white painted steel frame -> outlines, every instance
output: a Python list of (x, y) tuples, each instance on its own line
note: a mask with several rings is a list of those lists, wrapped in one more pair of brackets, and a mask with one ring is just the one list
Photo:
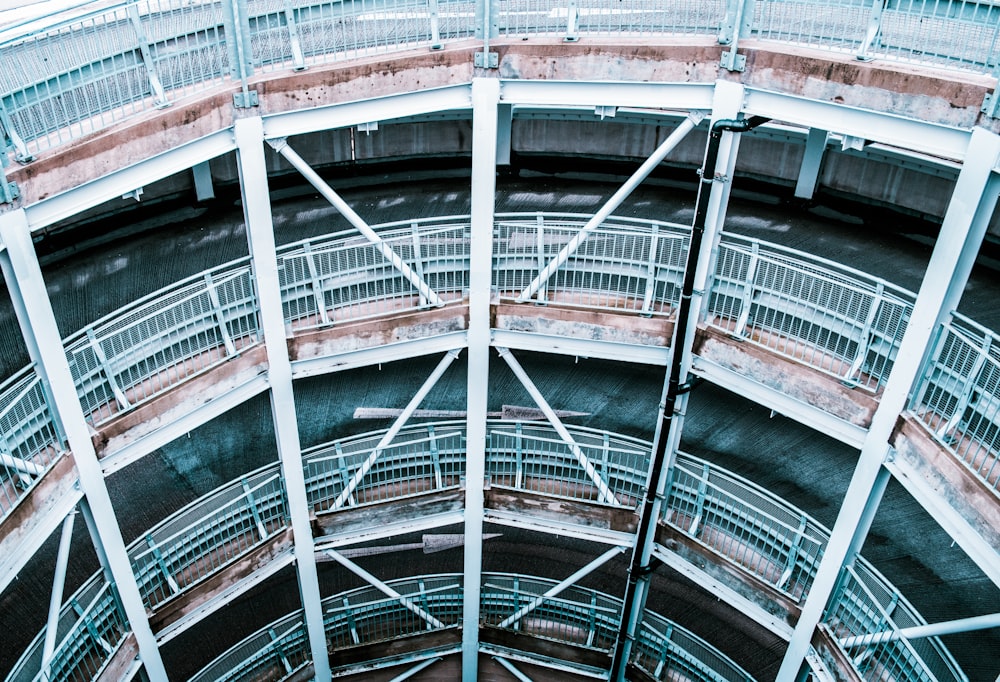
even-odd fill
[(287, 346), (264, 151), (263, 127), (260, 118), (247, 118), (236, 121), (235, 130), (237, 156), (247, 235), (260, 309), (260, 320), (268, 362), (268, 376), (273, 421), (278, 454), (284, 479), (294, 541), (296, 567), (315, 679), (324, 682), (331, 680), (318, 578), (306, 491), (292, 380), (292, 373)]
[(462, 682), (475, 682), (478, 678), (479, 635), (484, 509), (485, 497), (484, 493), (487, 428), (487, 404), (489, 380), (491, 279), (496, 176), (496, 159), (499, 133), (498, 108), (501, 93), (499, 81), (491, 79), (475, 79), (472, 84), (473, 126), (472, 153), (469, 299), (467, 398), (467, 448), (465, 512), (464, 579), (462, 643)]
[(106, 569), (114, 581), (122, 608), (133, 632), (146, 673), (152, 682), (161, 682), (168, 679), (130, 563), (118, 522), (73, 379), (32, 240), (27, 216), (23, 208), (0, 215), (0, 239), (6, 247), (4, 274), (11, 298), (22, 302), (14, 307), (25, 316), (19, 320), (24, 337), (39, 351), (37, 360), (52, 388), (52, 409), (62, 424), (79, 476), (79, 485), (89, 507), (95, 532), (93, 540), (99, 556), (106, 559)]
[[(937, 239), (895, 362), (861, 450), (858, 463), (848, 488), (826, 549), (777, 676), (778, 682), (792, 682), (798, 677), (815, 630), (832, 596), (837, 580), (865, 532), (865, 518), (873, 512), (868, 503), (882, 474), (883, 464), (889, 453), (889, 440), (922, 366), (923, 354), (928, 347), (948, 299), (956, 271), (967, 254), (977, 252), (983, 235), (973, 232), (976, 215), (982, 212), (983, 195), (993, 181), (992, 174), (1000, 154), (1000, 136), (977, 127), (972, 133), (967, 155)], [(987, 198), (995, 206), (996, 196)]]
[[(997, 168), (998, 157), (984, 159), (969, 142), (969, 132), (888, 115), (750, 89), (745, 110), (756, 115), (775, 115), (786, 121), (826, 127), (838, 132), (960, 160), (968, 153), (980, 167)], [(24, 223), (32, 230), (38, 230), (123, 193), (204, 162), (236, 148), (226, 129), (25, 208)], [(504, 103), (576, 106), (608, 105), (680, 108), (704, 107), (715, 85), (629, 84), (598, 84), (505, 81), (498, 83)], [(337, 127), (330, 122), (352, 125), (380, 118), (372, 115), (393, 101), (394, 119), (401, 110), (395, 104), (406, 101), (406, 116), (469, 106), (469, 87), (463, 84), (438, 91), (426, 91), (330, 107), (325, 111), (313, 110), (268, 116), (263, 136), (276, 137)], [(358, 366), (384, 361), (376, 358), (410, 357), (417, 345), (401, 344), (390, 353), (382, 349), (372, 350), (364, 361), (350, 353), (350, 361)], [(473, 339), (488, 345), (489, 329), (470, 327), (467, 337), (471, 349)], [(296, 377), (329, 370), (318, 361), (310, 373), (308, 361), (295, 364)], [(491, 180), (477, 179), (474, 169), (473, 194), (485, 195)], [(843, 442), (856, 442), (860, 434), (856, 428), (846, 427), (840, 431)], [(548, 345), (531, 343), (513, 344), (504, 339), (504, 346), (551, 351)], [(474, 168), (485, 165), (492, 176), (494, 163), (483, 164), (474, 139)], [(666, 363), (661, 354), (652, 350), (641, 356), (653, 364)], [(579, 354), (608, 344), (577, 344), (570, 354)], [(962, 210), (954, 200), (945, 224)], [(138, 451), (155, 448), (151, 441), (136, 449), (134, 456), (142, 456)], [(712, 377), (712, 371), (695, 366), (694, 371)], [(635, 349), (623, 348), (617, 353), (626, 357)], [(482, 215), (483, 198), (473, 215)], [(454, 339), (443, 345), (460, 347)], [(984, 137), (984, 131), (977, 130), (972, 136)], [(497, 130), (491, 136), (495, 147)], [(126, 457), (121, 466), (133, 459)], [(470, 389), (474, 386), (470, 371)]]

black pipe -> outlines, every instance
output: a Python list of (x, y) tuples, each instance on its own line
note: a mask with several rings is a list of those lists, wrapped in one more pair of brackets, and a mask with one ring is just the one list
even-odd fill
[(717, 164), (722, 132), (744, 133), (770, 120), (765, 117), (754, 116), (746, 119), (721, 119), (712, 124), (696, 200), (696, 211), (689, 244), (676, 322), (673, 331), (671, 361), (666, 377), (667, 387), (659, 432), (653, 447), (650, 475), (642, 506), (626, 591), (623, 601), (623, 614), (611, 666), (611, 680), (622, 679), (627, 661), (623, 660), (627, 640), (635, 638), (629, 632), (629, 623), (636, 608), (634, 603), (640, 579), (648, 580), (652, 569), (650, 562), (643, 565), (642, 556), (647, 536), (655, 525), (653, 514), (656, 492), (659, 487), (673, 415), (678, 408), (678, 398), (690, 389), (686, 376), (681, 380), (684, 340), (687, 334), (697, 263), (699, 258), (708, 210), (708, 196), (703, 196), (715, 180), (714, 170)]

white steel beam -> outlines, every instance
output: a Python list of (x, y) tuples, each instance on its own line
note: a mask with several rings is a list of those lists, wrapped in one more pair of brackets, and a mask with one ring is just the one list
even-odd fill
[(123, 195), (167, 177), (187, 170), (196, 165), (231, 151), (235, 148), (231, 129), (226, 128), (196, 140), (178, 146), (170, 150), (77, 186), (24, 208), (30, 229), (34, 232), (107, 201), (117, 199)]
[(931, 637), (975, 631), (985, 629), (1000, 628), (1000, 613), (953, 620), (945, 622), (908, 627), (896, 630), (873, 633), (840, 639), (840, 645), (846, 649), (861, 646), (870, 646), (894, 640), (903, 639), (911, 640), (926, 637)]
[(329, 548), (325, 553), (331, 558), (388, 596), (397, 601), (406, 608), (428, 623), (431, 627), (441, 629), (445, 627), (444, 623), (429, 613), (420, 606), (385, 583), (366, 570), (337, 551)]
[(459, 350), (452, 350), (445, 355), (415, 394), (351, 478), (343, 490), (332, 503), (331, 510), (336, 510), (342, 507), (351, 499), (356, 488), (363, 480), (382, 453), (385, 448), (389, 446), (399, 431), (406, 423), (454, 360), (459, 356)]
[(50, 407), (60, 420), (79, 475), (80, 488), (88, 503), (93, 516), (96, 533), (94, 541), (98, 554), (106, 557), (108, 570), (116, 586), (122, 607), (133, 633), (148, 676), (154, 682), (167, 681), (167, 676), (132, 569), (130, 561), (92, 440), (88, 423), (78, 398), (75, 384), (63, 346), (32, 240), (26, 212), (22, 209), (0, 214), (0, 239), (6, 247), (4, 273), (11, 298), (20, 300), (20, 306), (15, 304), (23, 334), (38, 351), (38, 363), (50, 383), (53, 403)]
[(556, 596), (612, 559), (623, 553), (630, 546), (626, 545), (611, 548), (552, 587), (544, 593), (534, 599), (498, 624), (498, 628), (507, 628), (512, 626), (547, 600)]
[(422, 661), (400, 674), (392, 678), (389, 682), (401, 682), (424, 670), (426, 668), (442, 660), (441, 656)]
[(516, 350), (535, 351), (563, 355), (605, 359), (640, 364), (659, 366), (666, 366), (669, 360), (669, 350), (662, 346), (645, 346), (616, 342), (567, 337), (508, 330), (495, 329), (492, 333), (494, 346)]
[(469, 83), (426, 89), (374, 98), (264, 116), (265, 136), (269, 139), (281, 138), (334, 129), (352, 127), (362, 124), (418, 116), (459, 109), (469, 109), (471, 104)]
[(416, 272), (366, 223), (287, 143), (285, 137), (275, 140), (269, 140), (269, 144), (297, 170), (301, 173), (306, 180), (383, 255), (416, 289), (424, 297), (434, 306), (443, 306), (444, 303), (420, 275)]
[(578, 445), (555, 412), (512, 354), (507, 348), (501, 347), (497, 348), (500, 357), (504, 360), (552, 425), (560, 437), (569, 447), (575, 458), (598, 489), (600, 502), (607, 504), (620, 504), (604, 479)]
[(465, 536), (463, 582), (462, 682), (475, 682), (478, 678), (479, 633), (483, 542), (485, 466), (487, 430), (486, 426), (489, 377), (491, 281), (495, 202), (497, 141), (498, 137), (498, 107), (500, 99), (500, 82), (494, 79), (476, 78), (472, 84), (473, 126), (472, 153), (469, 299), (467, 397), (467, 451), (464, 532)]
[(293, 375), (296, 379), (371, 366), (446, 352), (452, 350), (465, 348), (467, 344), (467, 332), (463, 330), (433, 336), (366, 348), (310, 359), (298, 360), (293, 363)]
[(917, 120), (894, 114), (879, 112), (776, 92), (748, 88), (744, 110), (749, 115), (754, 115), (825, 130), (945, 158), (957, 160), (963, 159), (970, 146), (970, 132), (966, 130)]
[(708, 110), (712, 106), (714, 83), (646, 83), (610, 81), (606, 82), (590, 82), (543, 80), (502, 80), (502, 102), (516, 105), (567, 106), (589, 107), (608, 106), (681, 110)]
[(260, 317), (268, 363), (272, 416), (287, 498), (294, 540), (294, 553), (308, 639), (316, 680), (326, 682), (331, 679), (319, 585), (301, 453), (290, 362), (287, 347), (264, 151), (264, 142), (261, 118), (239, 119), (235, 125), (238, 164), (246, 227), (257, 294), (260, 305)]
[(517, 302), (522, 303), (531, 298), (539, 289), (576, 251), (580, 246), (631, 194), (666, 157), (700, 122), (705, 116), (704, 112), (694, 111), (689, 114), (607, 201), (561, 249), (516, 298)]
[(516, 668), (513, 663), (500, 656), (494, 655), (492, 658), (514, 676), (518, 680), (521, 682), (532, 682), (531, 678), (526, 675)]
[(74, 510), (64, 518), (57, 555), (53, 585), (51, 592), (49, 608), (41, 659), (41, 670), (46, 679), (50, 674), (47, 668), (54, 652), (58, 631), (58, 623), (62, 602), (76, 511)]
[(1000, 136), (977, 127), (973, 132), (966, 159), (958, 179), (890, 375), (860, 453), (859, 460), (823, 556), (777, 676), (778, 682), (791, 682), (797, 678), (810, 645), (813, 634), (827, 606), (843, 567), (853, 559), (850, 554), (859, 544), (866, 516), (871, 513), (866, 504), (878, 486), (885, 460), (890, 451), (889, 440), (922, 364), (924, 353), (937, 329), (937, 322), (947, 301), (952, 282), (965, 254), (980, 247), (976, 240), (981, 237), (973, 228), (1000, 152)]

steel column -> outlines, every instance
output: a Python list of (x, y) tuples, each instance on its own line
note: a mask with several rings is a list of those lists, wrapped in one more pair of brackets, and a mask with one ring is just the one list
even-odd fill
[(547, 280), (558, 270), (589, 236), (595, 230), (612, 214), (666, 157), (700, 122), (704, 116), (704, 112), (694, 111), (689, 114), (667, 138), (580, 230), (539, 273), (517, 297), (517, 302), (524, 302), (532, 297)]
[(473, 122), (471, 193), (471, 219), (468, 344), (467, 403), (467, 444), (463, 597), (462, 676), (463, 682), (475, 682), (478, 678), (479, 633), (483, 534), (487, 404), (489, 377), (491, 280), (495, 196), (497, 139), (498, 133), (498, 106), (500, 99), (500, 84), (498, 80), (477, 78), (472, 83)]
[[(857, 530), (863, 526), (865, 516), (873, 511), (865, 504), (876, 488), (884, 462), (889, 452), (889, 440), (921, 367), (923, 355), (937, 328), (937, 321), (948, 301), (952, 280), (965, 255), (978, 250), (982, 236), (973, 226), (977, 215), (982, 214), (984, 195), (994, 181), (992, 175), (1000, 155), (1000, 137), (981, 128), (974, 128), (967, 154), (917, 297), (884, 392), (861, 450), (859, 460), (823, 556), (777, 676), (778, 682), (790, 682), (798, 678), (814, 632), (828, 604), (842, 570), (859, 541)], [(996, 204), (994, 196), (987, 198), (987, 203)]]
[(59, 416), (78, 472), (80, 486), (92, 513), (96, 534), (93, 539), (99, 556), (106, 556), (108, 571), (113, 578), (126, 617), (131, 627), (148, 677), (154, 682), (165, 681), (167, 676), (135, 578), (82, 407), (77, 396), (75, 384), (63, 346), (32, 240), (26, 214), (22, 208), (0, 215), (0, 240), (5, 246), (8, 257), (5, 261), (4, 273), (11, 298), (20, 304), (15, 304), (23, 334), (29, 346), (37, 348), (39, 366), (51, 383), (52, 411)]
[(640, 518), (623, 607), (623, 614), (611, 669), (611, 680), (623, 680), (648, 594), (656, 528), (665, 496), (669, 470), (673, 465), (687, 407), (693, 344), (702, 300), (713, 265), (713, 254), (721, 231), (731, 192), (731, 179), (735, 167), (739, 138), (733, 131), (743, 100), (743, 86), (723, 81), (717, 84), (712, 115), (712, 129), (701, 173), (693, 228), (685, 268), (684, 283), (673, 337), (654, 438), (654, 455), (651, 459), (646, 493), (640, 509)]
[(235, 129), (237, 159), (244, 210), (246, 229), (260, 309), (260, 320), (268, 363), (268, 374), (273, 422), (293, 530), (296, 566), (315, 678), (322, 682), (331, 678), (313, 541), (303, 468), (290, 361), (287, 347), (264, 152), (262, 119), (254, 117), (236, 120)]
[(376, 247), (379, 251), (432, 305), (443, 307), (444, 303), (423, 279), (335, 192), (287, 143), (285, 138), (269, 140), (269, 144), (291, 164), (346, 219), (367, 239)]
[(341, 508), (353, 494), (355, 490), (370, 470), (382, 452), (392, 441), (440, 378), (452, 363), (459, 355), (460, 350), (452, 350), (446, 354), (390, 427), (352, 477), (344, 489), (337, 497), (331, 507), (332, 511)]
[(507, 364), (541, 410), (561, 438), (570, 448), (574, 456), (584, 469), (587, 475), (597, 487), (600, 497), (600, 502), (608, 504), (620, 504), (601, 475), (580, 448), (554, 411), (528, 376), (511, 352), (506, 348), (500, 347), (496, 349), (500, 356)]
[(804, 155), (800, 167), (796, 186), (794, 192), (794, 197), (802, 199), (812, 199), (818, 182), (819, 174), (824, 156), (829, 135), (827, 131), (816, 128), (810, 128), (806, 141)]

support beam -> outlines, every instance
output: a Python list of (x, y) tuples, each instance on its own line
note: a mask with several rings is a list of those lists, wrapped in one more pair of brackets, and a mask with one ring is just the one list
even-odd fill
[(829, 135), (827, 131), (816, 128), (811, 128), (808, 133), (803, 158), (800, 167), (796, 186), (794, 192), (794, 197), (802, 199), (812, 199), (816, 189)]
[(531, 298), (540, 288), (576, 251), (592, 232), (598, 228), (630, 195), (666, 157), (700, 122), (704, 117), (704, 112), (695, 111), (690, 113), (652, 154), (559, 252), (526, 287), (517, 298), (517, 302), (524, 302)]
[(432, 305), (440, 307), (445, 304), (424, 280), (332, 189), (287, 143), (285, 138), (268, 141), (270, 145), (294, 167), (324, 198), (367, 239), (373, 244), (376, 248), (417, 290)]
[(890, 450), (889, 440), (921, 368), (923, 355), (929, 344), (953, 289), (961, 290), (966, 282), (955, 282), (963, 258), (978, 251), (982, 236), (975, 227), (978, 215), (993, 211), (997, 197), (986, 194), (993, 182), (993, 171), (1000, 156), (1000, 137), (982, 128), (974, 128), (965, 162), (959, 176), (907, 326), (878, 408), (875, 413), (839, 514), (776, 679), (780, 682), (792, 682), (798, 678), (815, 630), (828, 606), (843, 568), (850, 560), (850, 554), (860, 543), (858, 530), (864, 528), (865, 517), (872, 512), (865, 503), (877, 488), (884, 462)]
[(467, 397), (467, 413), (466, 423), (467, 445), (463, 595), (462, 664), (462, 682), (476, 682), (478, 675), (479, 636), (484, 505), (485, 461), (487, 432), (486, 421), (489, 374), (491, 282), (498, 128), (498, 106), (500, 99), (500, 84), (498, 80), (477, 78), (472, 83), (473, 115), (469, 299)]
[(41, 671), (44, 679), (48, 678), (49, 674), (47, 668), (53, 656), (58, 632), (59, 619), (62, 602), (73, 532), (76, 509), (64, 518), (57, 555), (55, 570), (43, 645), (41, 664)]
[(166, 681), (167, 676), (134, 574), (82, 407), (61, 339), (32, 240), (26, 214), (22, 208), (0, 215), (0, 239), (6, 248), (3, 268), (8, 290), (19, 317), (22, 332), (29, 347), (37, 349), (39, 371), (50, 382), (52, 403), (50, 407), (61, 423), (78, 472), (80, 488), (92, 513), (95, 533), (93, 539), (98, 555), (106, 558), (106, 567), (116, 587), (122, 608), (133, 632), (146, 673), (152, 682)]
[(434, 664), (442, 660), (440, 657), (436, 657), (420, 662), (402, 673), (392, 678), (389, 682), (401, 682), (404, 680), (408, 679)]
[(492, 658), (514, 676), (520, 682), (532, 682), (532, 679), (515, 667), (513, 663), (500, 656), (493, 656)]
[(619, 682), (623, 680), (637, 635), (649, 588), (656, 528), (667, 491), (668, 472), (673, 464), (682, 429), (690, 386), (691, 353), (704, 293), (707, 289), (716, 245), (728, 204), (740, 133), (748, 131), (767, 120), (758, 118), (735, 120), (742, 107), (744, 89), (736, 83), (719, 82), (716, 89), (716, 99), (713, 104), (713, 119), (703, 164), (677, 316), (670, 347), (670, 360), (666, 374), (647, 481), (623, 606), (623, 614), (613, 655), (610, 678)]
[(425, 621), (433, 628), (442, 629), (446, 627), (444, 623), (432, 615), (412, 600), (397, 591), (360, 566), (333, 549), (327, 549), (327, 555), (359, 577), (399, 603)]
[(208, 201), (215, 198), (213, 178), (209, 161), (204, 161), (194, 165), (191, 170), (196, 194), (196, 201), (201, 202)]
[(538, 406), (564, 442), (569, 446), (571, 451), (588, 476), (598, 489), (600, 503), (620, 505), (620, 501), (616, 498), (604, 478), (575, 441), (560, 419), (528, 376), (509, 349), (500, 347), (496, 349), (501, 357), (505, 361)]
[(520, 621), (523, 617), (531, 612), (547, 600), (556, 596), (612, 559), (624, 552), (629, 546), (618, 546), (610, 549), (554, 586), (502, 621), (497, 627), (502, 628), (507, 628)]
[(985, 629), (1000, 628), (1000, 613), (992, 614), (955, 620), (933, 624), (928, 624), (879, 633), (873, 633), (845, 638), (840, 640), (840, 645), (846, 649), (862, 646), (870, 646), (900, 639), (912, 640), (924, 637), (936, 637), (944, 635), (962, 633)]
[(297, 574), (311, 656), (313, 661), (315, 679), (320, 682), (328, 682), (331, 677), (310, 519), (292, 381), (292, 374), (286, 339), (264, 152), (262, 119), (254, 117), (236, 120), (235, 129), (237, 156), (247, 235), (260, 310), (260, 320), (268, 362), (271, 405), (278, 455), (281, 465), (293, 532)]
[(446, 354), (413, 397), (355, 473), (342, 491), (331, 505), (331, 510), (336, 510), (342, 508), (352, 496), (358, 486), (371, 469), (385, 448), (389, 446), (399, 431), (403, 427), (444, 373), (452, 363), (459, 355), (460, 350), (452, 350)]

